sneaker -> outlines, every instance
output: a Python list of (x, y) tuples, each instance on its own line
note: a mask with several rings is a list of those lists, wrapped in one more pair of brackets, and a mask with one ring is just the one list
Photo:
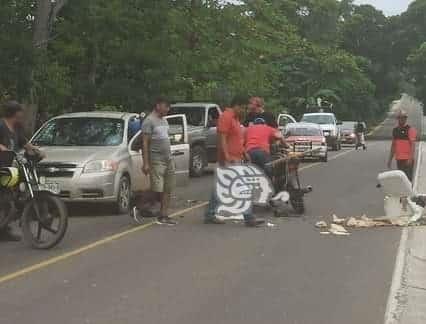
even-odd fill
[(158, 217), (157, 220), (157, 224), (164, 225), (171, 225), (169, 226), (177, 225), (178, 223), (177, 221), (173, 219), (168, 216), (163, 216), (165, 217)]
[(221, 225), (225, 224), (225, 221), (217, 218), (218, 217), (215, 217), (211, 218), (206, 218), (204, 222), (206, 224), (212, 224)]
[(18, 235), (14, 234), (9, 226), (8, 226), (5, 228), (0, 230), (0, 241), (7, 242), (17, 242), (21, 241), (21, 237)]
[(251, 219), (245, 222), (245, 225), (248, 227), (257, 227), (265, 223), (265, 220), (263, 219), (258, 218), (255, 218)]
[(130, 215), (134, 220), (137, 224), (142, 224), (144, 219), (142, 215), (136, 206), (130, 210)]

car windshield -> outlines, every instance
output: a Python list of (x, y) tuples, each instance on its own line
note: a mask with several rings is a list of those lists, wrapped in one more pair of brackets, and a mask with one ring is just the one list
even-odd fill
[(342, 130), (347, 131), (353, 131), (355, 127), (356, 123), (354, 122), (343, 122), (343, 123), (341, 127)]
[(292, 136), (322, 136), (322, 134), (321, 130), (317, 128), (307, 127), (299, 127), (295, 128), (293, 127), (289, 129), (288, 130), (286, 134), (287, 137)]
[(322, 125), (333, 124), (334, 124), (334, 120), (333, 116), (329, 115), (306, 115), (302, 117), (302, 122), (318, 124)]
[(170, 108), (169, 115), (182, 114), (186, 115), (188, 125), (193, 126), (204, 126), (205, 122), (205, 108), (203, 107), (196, 107), (178, 106), (174, 106)]
[(43, 146), (115, 146), (119, 145), (123, 142), (124, 122), (122, 119), (110, 118), (59, 118), (49, 122), (41, 129), (32, 142), (36, 145)]

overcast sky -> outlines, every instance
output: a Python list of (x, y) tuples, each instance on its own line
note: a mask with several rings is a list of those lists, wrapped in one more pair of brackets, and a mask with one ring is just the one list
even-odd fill
[(387, 15), (394, 15), (399, 14), (407, 9), (409, 4), (412, 0), (356, 0), (355, 2), (359, 4), (361, 3), (364, 4), (370, 4), (381, 10)]
[[(362, 4), (370, 4), (374, 6), (378, 9), (383, 11), (386, 15), (395, 15), (399, 14), (403, 12), (407, 9), (409, 4), (413, 1), (411, 0), (355, 0), (355, 3)], [(238, 2), (238, 0), (223, 0), (223, 2), (239, 3)]]

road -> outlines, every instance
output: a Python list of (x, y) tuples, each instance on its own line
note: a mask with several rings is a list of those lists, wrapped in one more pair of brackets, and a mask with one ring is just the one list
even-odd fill
[[(57, 248), (48, 252), (30, 250), (21, 243), (0, 243), (0, 324), (29, 323), (40, 324), (173, 323), (180, 324), (233, 323), (367, 324), (383, 323), (401, 230), (394, 228), (353, 231), (350, 237), (323, 236), (314, 226), (317, 221), (330, 219), (333, 212), (340, 217), (358, 216), (364, 214), (374, 217), (383, 215), (383, 196), (376, 186), (376, 176), (385, 166), (389, 142), (369, 142), (368, 151), (355, 151), (348, 147), (341, 152), (331, 154), (329, 163), (312, 163), (303, 165), (302, 182), (313, 185), (314, 191), (307, 199), (307, 214), (302, 218), (273, 219), (266, 211), (258, 210), (258, 214), (268, 218), (277, 226), (252, 229), (233, 223), (225, 225), (203, 225), (202, 218), (203, 207), (197, 208), (198, 204), (208, 199), (213, 183), (212, 174), (191, 181), (190, 186), (180, 188), (174, 202), (174, 210), (190, 209), (178, 217), (180, 224), (174, 228), (155, 225), (136, 229), (127, 216), (106, 216), (108, 208), (72, 205), (73, 215), (65, 241)], [(107, 239), (95, 245), (88, 244), (123, 231), (123, 237)]]

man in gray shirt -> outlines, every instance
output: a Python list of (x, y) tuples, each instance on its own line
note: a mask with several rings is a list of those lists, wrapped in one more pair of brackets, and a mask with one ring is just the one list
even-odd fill
[(143, 145), (143, 171), (146, 175), (150, 175), (151, 190), (157, 194), (161, 204), (160, 214), (158, 217), (158, 223), (162, 224), (175, 225), (176, 221), (169, 217), (167, 213), (169, 205), (171, 192), (175, 185), (175, 171), (174, 164), (171, 153), (171, 145), (169, 137), (169, 126), (167, 121), (164, 117), (169, 113), (170, 103), (166, 100), (162, 98), (156, 100), (155, 106), (152, 112), (144, 121), (141, 128)]

